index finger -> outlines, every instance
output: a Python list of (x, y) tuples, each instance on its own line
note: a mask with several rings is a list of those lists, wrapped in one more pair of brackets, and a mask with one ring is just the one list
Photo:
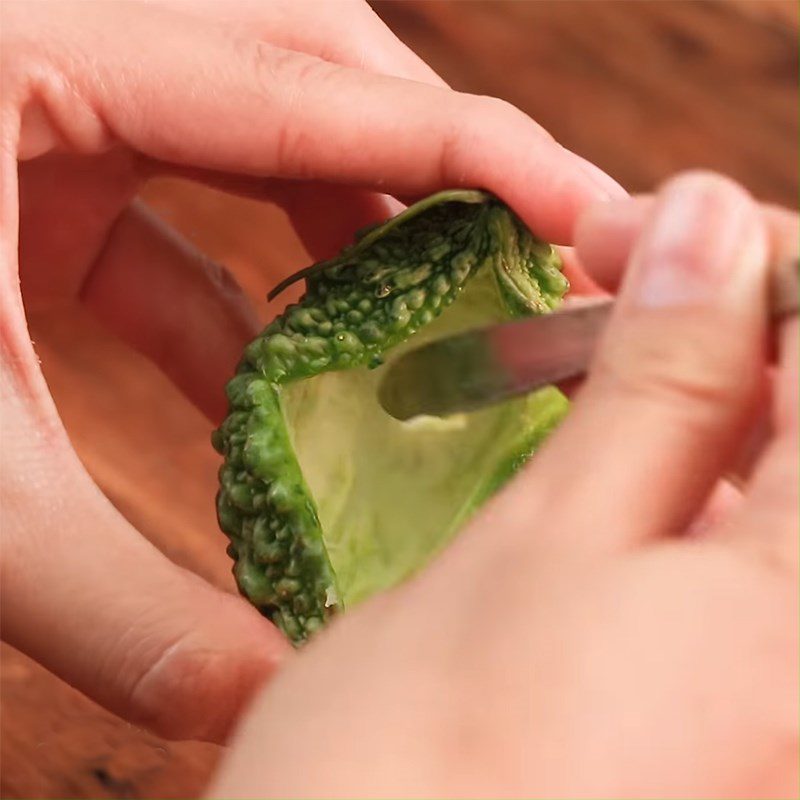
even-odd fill
[(504, 198), (539, 236), (557, 243), (569, 242), (576, 217), (583, 207), (623, 191), (608, 177), (585, 166), (578, 157), (561, 148), (524, 114), (500, 100), (461, 94), (425, 83), (372, 74), (336, 65), (308, 55), (272, 47), (253, 39), (235, 38), (191, 16), (140, 5), (99, 4), (90, 19), (74, 6), (45, 7), (24, 5), (6, 13), (6, 33), (13, 46), (26, 39), (26, 15), (46, 14), (46, 42), (37, 42), (37, 52), (47, 52), (47, 65), (38, 65), (33, 81), (16, 62), (10, 79), (20, 105), (43, 104), (41, 119), (53, 121), (52, 136), (83, 152), (96, 152), (119, 140), (155, 159), (218, 170), (285, 178), (337, 182), (408, 195), (422, 195), (444, 187), (469, 186), (485, 188)]
[[(581, 217), (576, 228), (576, 249), (581, 264), (593, 279), (606, 289), (616, 291), (621, 281), (631, 252), (652, 210), (654, 199), (650, 194), (594, 207)], [(770, 241), (770, 256), (777, 263), (791, 260), (797, 257), (797, 244), (800, 239), (800, 218), (796, 212), (774, 205), (764, 204), (760, 207)]]

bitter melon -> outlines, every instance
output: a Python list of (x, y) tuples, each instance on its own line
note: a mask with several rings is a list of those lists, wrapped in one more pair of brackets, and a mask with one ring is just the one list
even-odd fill
[(229, 549), (239, 590), (297, 644), (306, 639), (335, 612), (405, 578), (447, 543), (465, 519), (521, 465), (564, 414), (567, 400), (553, 387), (473, 414), (399, 422), (383, 412), (375, 395), (384, 364), (408, 347), (465, 329), (553, 309), (568, 288), (556, 249), (536, 239), (510, 209), (492, 195), (476, 190), (449, 190), (426, 198), (383, 224), (366, 229), (336, 257), (297, 274), (307, 282), (305, 295), (276, 318), (247, 348), (228, 388), (229, 414), (212, 439), (223, 458), (217, 504), (219, 524), (230, 539)]

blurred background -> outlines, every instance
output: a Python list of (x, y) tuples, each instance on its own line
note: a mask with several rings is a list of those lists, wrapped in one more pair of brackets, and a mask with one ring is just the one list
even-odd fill
[[(601, 166), (631, 191), (646, 191), (675, 170), (704, 166), (730, 174), (763, 199), (796, 208), (798, 195), (798, 41), (800, 6), (793, 0), (731, 0), (661, 1), (551, 0), (504, 2), (405, 0), (372, 4), (389, 26), (457, 89), (503, 97), (522, 108), (570, 148)], [(209, 444), (210, 426), (153, 367), (100, 330), (79, 308), (29, 321), (48, 380), (80, 456), (114, 504), (172, 559), (233, 592), (225, 540), (216, 528), (213, 507), (218, 461)], [(0, 795), (4, 798), (82, 798), (189, 797), (200, 793), (220, 749), (205, 744), (164, 742), (111, 716), (12, 649), (3, 646), (0, 692)], [(264, 295), (277, 279), (309, 263), (281, 211), (175, 180), (158, 180), (147, 187), (145, 198), (171, 223), (235, 273), (267, 315)]]

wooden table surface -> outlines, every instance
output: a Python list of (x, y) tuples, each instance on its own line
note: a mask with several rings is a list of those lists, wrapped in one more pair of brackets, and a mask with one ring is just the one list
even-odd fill
[[(413, 2), (375, 2), (385, 21), (457, 89), (502, 96), (523, 108), (571, 148), (602, 166), (631, 190), (645, 190), (676, 169), (707, 166), (733, 175), (764, 199), (795, 207), (798, 194), (798, 5), (780, 0), (681, 2)], [(223, 538), (216, 529), (213, 506), (217, 460), (208, 443), (209, 425), (153, 367), (106, 334), (79, 307), (30, 322), (49, 383), (80, 456), (114, 504), (172, 559), (233, 591)], [(200, 793), (221, 751), (208, 744), (165, 742), (112, 716), (12, 649), (2, 648), (0, 719), (0, 794), (6, 798), (65, 798), (192, 797)], [(306, 264), (306, 257), (279, 210), (175, 181), (159, 181), (146, 188), (146, 199), (179, 229), (234, 271), (259, 303), (275, 278)]]

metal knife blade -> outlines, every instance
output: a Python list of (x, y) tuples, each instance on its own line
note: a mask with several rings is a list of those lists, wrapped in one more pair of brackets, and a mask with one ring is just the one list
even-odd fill
[(422, 414), (440, 416), (474, 410), (513, 397), (525, 394), (549, 384), (578, 376), (587, 369), (598, 338), (614, 305), (610, 297), (565, 307), (553, 313), (475, 330), (438, 340), (405, 354), (392, 363), (378, 390), (378, 399), (383, 408), (396, 419), (405, 420)]
[[(476, 410), (535, 390), (544, 386), (580, 376), (587, 370), (597, 342), (615, 304), (611, 298), (576, 300), (553, 313), (479, 329), (437, 340), (404, 354), (388, 366), (387, 372), (378, 388), (378, 399), (384, 410), (397, 419), (404, 420), (420, 415), (448, 416), (456, 413)], [(770, 290), (771, 315), (775, 319), (797, 311), (800, 263), (795, 257), (774, 265)]]

